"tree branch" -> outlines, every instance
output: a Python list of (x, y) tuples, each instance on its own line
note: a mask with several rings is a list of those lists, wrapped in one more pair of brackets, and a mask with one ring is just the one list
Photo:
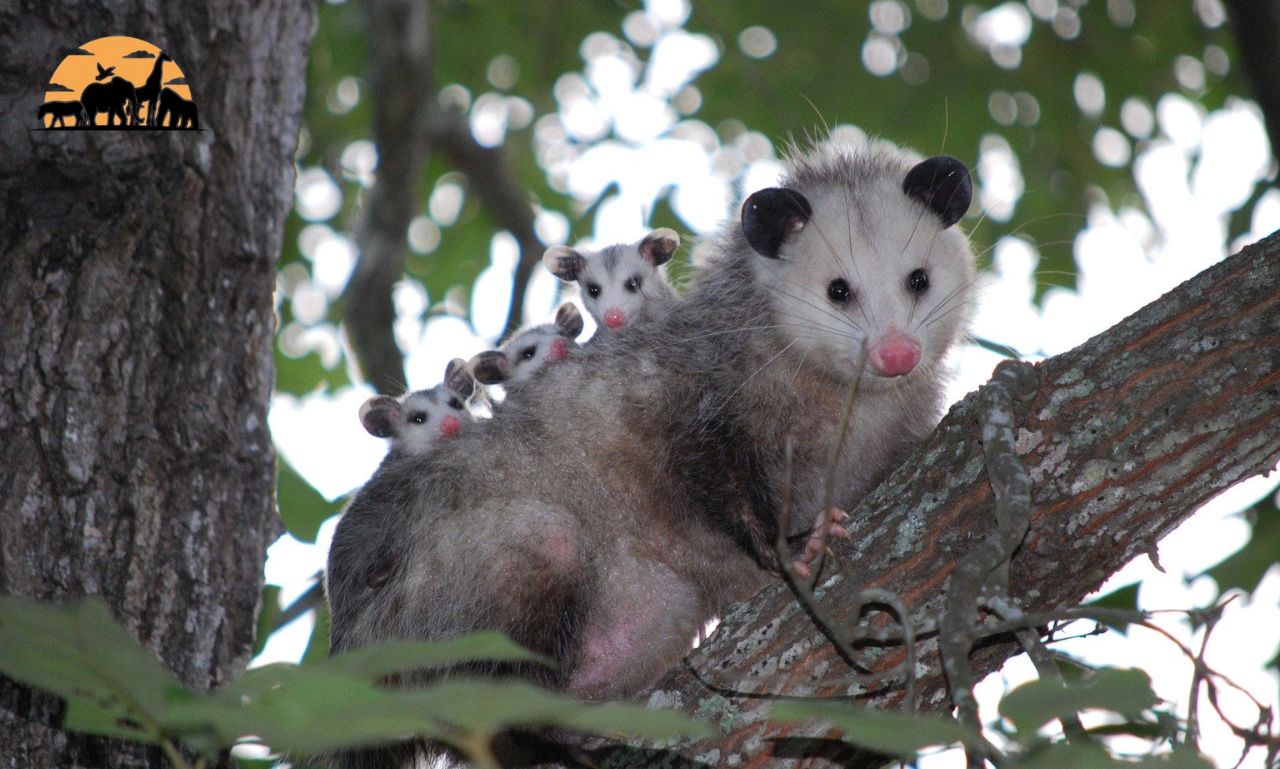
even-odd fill
[(1236, 38), (1244, 69), (1255, 98), (1262, 110), (1274, 160), (1280, 161), (1280, 3), (1264, 0), (1226, 0), (1228, 15)]
[(487, 148), (478, 143), (461, 115), (441, 109), (435, 112), (430, 123), (430, 137), (454, 166), (465, 173), (497, 224), (511, 233), (519, 246), (520, 254), (515, 273), (512, 297), (503, 336), (515, 331), (522, 323), (524, 298), (529, 280), (547, 247), (537, 235), (534, 226), (534, 215), (528, 193), (513, 175), (501, 148)]
[(427, 122), (434, 96), (429, 0), (370, 0), (366, 3), (369, 40), (371, 94), (374, 114), (374, 135), (379, 157), (375, 180), (367, 195), (357, 233), (360, 256), (345, 292), (344, 321), (354, 353), (366, 378), (379, 392), (397, 394), (404, 389), (403, 355), (393, 336), (395, 312), (392, 302), (392, 287), (404, 275), (406, 256), (406, 233), (415, 208), (417, 186), (429, 153)]
[[(1009, 579), (1015, 601), (1029, 614), (1074, 605), (1133, 557), (1154, 550), (1156, 542), (1209, 499), (1242, 479), (1272, 470), (1280, 459), (1280, 293), (1280, 235), (1274, 235), (1208, 270), (1078, 348), (1036, 365), (1040, 384), (1029, 400), (1013, 403), (1012, 418), (1017, 450), (1032, 479), (1033, 517), (1025, 540), (1012, 559)], [(732, 611), (709, 641), (689, 655), (656, 689), (650, 701), (678, 708), (726, 728), (718, 739), (678, 746), (667, 763), (746, 767), (825, 765), (835, 750), (847, 766), (879, 766), (880, 757), (852, 755), (833, 741), (839, 733), (821, 725), (787, 726), (768, 722), (770, 700), (776, 695), (854, 698), (871, 707), (894, 707), (904, 695), (902, 684), (864, 685), (813, 625), (785, 586), (778, 583)], [(904, 598), (915, 622), (942, 614), (944, 588), (962, 556), (992, 529), (993, 494), (986, 473), (978, 425), (983, 409), (975, 393), (955, 405), (936, 431), (903, 465), (853, 510), (848, 523), (853, 539), (835, 541), (835, 573), (815, 591), (827, 613), (840, 627), (853, 628), (860, 590), (880, 587)], [(918, 643), (921, 707), (937, 710), (949, 707), (935, 637)], [(653, 753), (597, 744), (593, 748), (609, 767), (651, 766)], [(1017, 650), (1016, 644), (988, 645), (973, 656), (975, 672), (991, 671)], [(902, 664), (904, 649), (866, 648), (863, 667), (877, 673)]]

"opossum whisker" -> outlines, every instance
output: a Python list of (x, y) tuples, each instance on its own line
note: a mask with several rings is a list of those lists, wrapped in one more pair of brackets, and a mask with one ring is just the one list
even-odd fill
[(939, 300), (937, 305), (920, 321), (920, 326), (927, 326), (936, 313), (937, 313), (949, 303), (972, 288), (976, 281), (963, 281), (946, 294)]
[(758, 374), (789, 350), (797, 341), (793, 340), (759, 366), (747, 376), (743, 380), (720, 404), (713, 413), (713, 417), (719, 415), (728, 404), (732, 402), (734, 397), (739, 392)]
[(812, 290), (805, 287), (800, 288), (818, 298), (816, 303), (796, 294), (780, 289), (775, 289), (777, 293), (817, 310), (824, 315), (849, 327), (861, 329), (862, 327), (846, 315), (835, 310), (825, 303), (825, 299)]

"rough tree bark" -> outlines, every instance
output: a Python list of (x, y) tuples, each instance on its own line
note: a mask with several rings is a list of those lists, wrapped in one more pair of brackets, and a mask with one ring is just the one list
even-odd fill
[[(1040, 384), (1034, 398), (1014, 405), (1017, 448), (1033, 479), (1031, 528), (1011, 564), (1010, 593), (1027, 612), (1073, 606), (1134, 556), (1156, 552), (1156, 543), (1204, 502), (1240, 480), (1272, 470), (1280, 460), (1280, 270), (1280, 234), (1275, 234), (1189, 281), (1106, 332), (1036, 366)], [(782, 583), (767, 589), (726, 617), (713, 637), (668, 674), (649, 701), (692, 713), (723, 728), (723, 736), (668, 752), (598, 749), (608, 767), (691, 766), (748, 767), (880, 766), (884, 759), (850, 750), (823, 726), (789, 727), (766, 720), (774, 695), (848, 698), (873, 707), (899, 707), (905, 690), (900, 680), (869, 691), (850, 676), (848, 667)], [(850, 514), (851, 541), (836, 541), (832, 569), (816, 593), (824, 611), (848, 628), (859, 590), (884, 588), (903, 598), (915, 622), (940, 616), (948, 580), (958, 560), (993, 528), (993, 499), (983, 463), (977, 393), (954, 405), (938, 430)], [(933, 637), (919, 643), (919, 691), (924, 710), (950, 707)], [(890, 671), (905, 659), (901, 647), (869, 649), (862, 663), (873, 671)], [(1017, 650), (1016, 643), (987, 647), (973, 656), (977, 672), (991, 671)]]
[[(217, 0), (203, 4), (87, 1), (54, 4), (23, 1), (0, 8), (0, 369), (0, 592), (46, 600), (101, 594), (121, 623), (188, 684), (212, 688), (240, 671), (251, 653), (266, 544), (280, 531), (273, 504), (274, 455), (265, 417), (272, 382), (273, 288), (283, 220), (292, 201), (293, 159), (302, 106), (305, 63), (315, 22), (314, 3)], [(146, 39), (168, 51), (190, 79), (202, 132), (40, 131), (35, 114), (51, 74), (65, 53), (100, 36), (122, 33)], [(60, 731), (60, 702), (0, 679), (0, 763), (7, 767), (168, 767), (156, 750)]]

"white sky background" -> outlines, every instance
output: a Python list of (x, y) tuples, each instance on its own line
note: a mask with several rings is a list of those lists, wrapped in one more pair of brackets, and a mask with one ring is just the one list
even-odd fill
[[(1051, 288), (1040, 308), (1031, 304), (1038, 254), (1029, 243), (1008, 237), (995, 247), (992, 272), (983, 276), (971, 332), (1039, 359), (1076, 346), (1248, 242), (1280, 229), (1280, 191), (1270, 189), (1253, 210), (1251, 232), (1234, 243), (1225, 243), (1227, 214), (1245, 203), (1272, 163), (1259, 112), (1253, 103), (1237, 99), (1212, 114), (1178, 94), (1168, 94), (1151, 109), (1139, 103), (1122, 111), (1123, 129), (1100, 129), (1093, 148), (1100, 161), (1123, 166), (1132, 153), (1131, 138), (1152, 138), (1132, 165), (1147, 211), (1095, 206), (1074, 244), (1080, 291)], [(701, 104), (695, 77), (719, 58), (712, 40), (682, 29), (689, 10), (682, 0), (652, 0), (625, 20), (622, 38), (601, 31), (582, 42), (584, 69), (562, 77), (555, 88), (560, 110), (533, 123), (537, 153), (553, 185), (586, 207), (613, 183), (615, 191), (597, 207), (592, 245), (638, 240), (657, 196), (665, 190), (689, 233), (707, 233), (736, 215), (736, 204), (749, 192), (775, 183), (780, 166), (769, 138), (747, 130), (725, 144), (710, 126), (688, 117)], [(408, 279), (396, 290), (396, 337), (406, 351), (410, 390), (438, 383), (447, 361), (492, 347), (508, 303), (517, 251), (513, 238), (502, 232), (491, 243), (491, 263), (473, 288), (468, 319), (424, 312), (439, 303), (460, 308), (456, 297), (428, 297), (420, 284)], [(385, 442), (367, 435), (356, 417), (371, 388), (351, 387), (332, 395), (274, 396), (269, 426), (282, 455), (315, 488), (332, 501), (368, 479), (385, 452)], [(1218, 592), (1209, 577), (1194, 577), (1247, 541), (1249, 526), (1236, 513), (1275, 488), (1275, 477), (1243, 483), (1204, 509), (1160, 544), (1161, 574), (1144, 556), (1115, 576), (1102, 592), (1141, 580), (1140, 607), (1148, 609), (1210, 605)], [(337, 330), (319, 321), (344, 286), (356, 256), (351, 238), (324, 223), (338, 211), (343, 190), (320, 168), (300, 172), (296, 207), (307, 221), (299, 242), (312, 270), (294, 264), (279, 277), (300, 323), (282, 333), (285, 351), (317, 350), (328, 363), (340, 359)], [(1280, 684), (1264, 667), (1280, 641), (1280, 566), (1273, 566), (1248, 603), (1239, 599), (1228, 608), (1208, 647), (1207, 661), (1275, 708)], [(1056, 648), (1093, 662), (1150, 670), (1158, 694), (1185, 709), (1193, 667), (1172, 644), (1148, 631), (1134, 630), (1127, 639), (1114, 634), (1058, 644)], [(1017, 222), (1017, 198), (1044, 180), (1023, 179), (1008, 145), (994, 135), (979, 150), (975, 197), (990, 217)], [(266, 575), (286, 604), (303, 591), (323, 564), (334, 521), (327, 522), (315, 547), (286, 536), (271, 549)], [(474, 97), (456, 85), (450, 95), (470, 105), (473, 131), (481, 142), (496, 146), (510, 128), (528, 125), (532, 111), (525, 101), (494, 91)], [(971, 37), (997, 60), (1026, 41), (1031, 21), (1026, 5), (1008, 3), (968, 24)], [(445, 178), (407, 234), (412, 248), (429, 253), (461, 209), (464, 187)], [(985, 382), (999, 357), (970, 344), (958, 352), (952, 401)], [(1201, 702), (1203, 749), (1224, 767), (1236, 764), (1241, 745)], [(259, 662), (298, 659), (313, 622), (309, 615), (273, 636)], [(1033, 677), (1029, 662), (1018, 656), (979, 687), (988, 719), (1003, 689)], [(558, 281), (539, 267), (528, 295), (527, 322), (548, 320), (557, 301)], [(367, 185), (376, 167), (376, 147), (359, 140), (341, 154), (344, 174)], [(744, 53), (764, 59), (777, 51), (772, 33), (757, 26), (736, 41)], [(870, 7), (877, 30), (902, 31), (897, 0), (881, 0)], [(563, 242), (569, 227), (563, 213), (543, 211), (536, 222), (544, 241)], [(1085, 79), (1076, 81), (1076, 103), (1087, 112), (1106, 96), (1103, 84)], [(875, 33), (862, 49), (868, 70), (885, 75), (884, 38)], [(341, 82), (329, 102), (335, 112), (352, 108), (361, 96), (357, 80)], [(1201, 637), (1174, 616), (1160, 623), (1187, 645), (1198, 649)], [(488, 72), (496, 86), (510, 80), (514, 63), (499, 56)], [(963, 766), (963, 759), (953, 752), (922, 759), (925, 769)], [(1251, 723), (1254, 714), (1225, 691), (1224, 698), (1240, 724)], [(1242, 767), (1262, 767), (1262, 751), (1253, 751)], [(859, 129), (838, 125), (832, 133), (857, 139)], [(630, 47), (652, 47), (646, 63), (637, 59)], [(1141, 749), (1142, 743), (1115, 743), (1120, 748)]]

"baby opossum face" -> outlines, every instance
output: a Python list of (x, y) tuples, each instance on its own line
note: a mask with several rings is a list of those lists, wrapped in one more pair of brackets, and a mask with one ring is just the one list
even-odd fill
[(474, 390), (474, 380), (461, 359), (455, 359), (448, 365), (445, 381), (435, 387), (406, 394), (398, 399), (383, 395), (375, 396), (364, 403), (359, 411), (362, 424), (369, 433), (377, 437), (390, 439), (393, 451), (419, 454), (424, 453), (439, 440), (457, 437), (465, 423), (473, 420), (466, 407), (466, 400)]
[(598, 252), (579, 252), (567, 246), (552, 247), (544, 253), (544, 263), (551, 272), (564, 281), (578, 283), (583, 301), (588, 311), (605, 331), (620, 332), (637, 322), (648, 319), (659, 302), (674, 296), (665, 277), (658, 268), (670, 259), (679, 246), (679, 236), (670, 228), (659, 228), (637, 243), (612, 245)]
[(973, 276), (973, 258), (965, 236), (952, 227), (969, 207), (972, 187), (967, 169), (952, 157), (934, 157), (910, 167), (892, 163), (832, 166), (864, 172), (824, 173), (822, 166), (798, 170), (790, 187), (764, 189), (747, 198), (742, 211), (743, 232), (752, 248), (765, 258), (754, 261), (757, 278), (771, 289), (773, 320), (788, 346), (809, 360), (826, 361), (842, 378), (854, 375), (864, 344), (868, 361), (863, 385), (879, 388), (913, 372), (935, 367), (960, 332), (969, 303)]
[(573, 348), (577, 347), (576, 338), (582, 331), (584, 324), (581, 315), (574, 305), (567, 303), (558, 308), (554, 322), (537, 326), (518, 333), (500, 346), (499, 350), (481, 353), (473, 358), (469, 365), (477, 381), (486, 384), (504, 383), (509, 386), (525, 381), (544, 366), (563, 360)]

